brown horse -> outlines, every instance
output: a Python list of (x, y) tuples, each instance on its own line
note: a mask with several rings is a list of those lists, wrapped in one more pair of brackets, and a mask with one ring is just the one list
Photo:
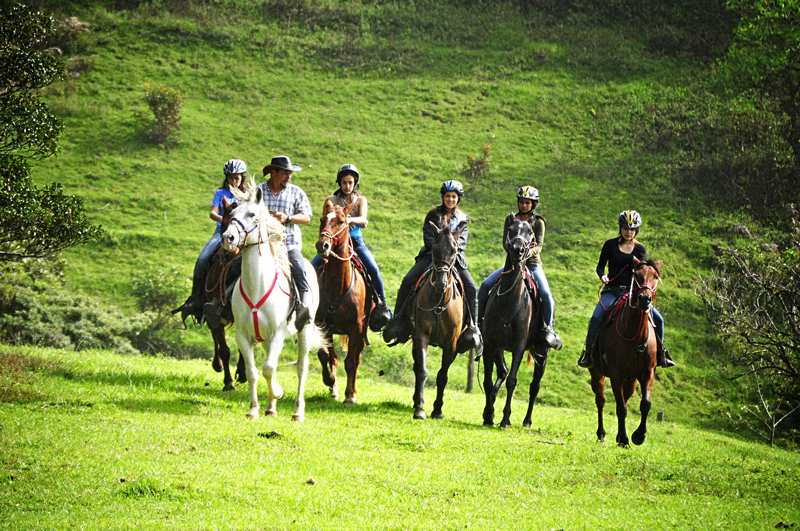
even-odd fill
[(462, 293), (459, 286), (459, 275), (455, 268), (458, 238), (467, 225), (465, 220), (459, 224), (454, 231), (434, 225), (438, 233), (431, 247), (433, 264), (430, 269), (422, 276), (415, 300), (415, 306), (412, 312), (414, 323), (412, 354), (414, 362), (415, 388), (413, 398), (415, 419), (422, 419), (426, 417), (424, 409), (424, 386), (427, 379), (426, 360), (428, 345), (440, 346), (442, 350), (442, 363), (437, 375), (437, 395), (431, 415), (432, 418), (442, 418), (443, 395), (448, 379), (448, 371), (457, 354), (456, 346), (462, 331), (464, 319)]
[(362, 352), (368, 342), (367, 337), (368, 318), (371, 304), (363, 274), (354, 265), (355, 256), (349, 233), (349, 226), (346, 219), (352, 207), (342, 208), (327, 200), (324, 205), (320, 225), (320, 234), (316, 246), (323, 261), (322, 271), (318, 274), (320, 289), (320, 303), (315, 316), (315, 323), (324, 331), (327, 345), (319, 349), (318, 356), (322, 366), (323, 382), (329, 387), (332, 398), (338, 398), (336, 379), (338, 356), (332, 341), (333, 334), (341, 334), (346, 337), (347, 353), (345, 364), (347, 379), (344, 404), (356, 404), (356, 380)]
[[(532, 353), (535, 364), (533, 376), (529, 390), (529, 404), (522, 426), (530, 427), (533, 408), (539, 391), (547, 360), (549, 345), (536, 335), (541, 319), (528, 288), (533, 283), (525, 264), (533, 238), (533, 229), (527, 221), (516, 220), (509, 226), (507, 242), (503, 242), (507, 252), (505, 271), (490, 293), (482, 326), (482, 331), (485, 343), (484, 352), (484, 389), (486, 400), (483, 415), (483, 425), (492, 426), (494, 422), (494, 404), (501, 385), (506, 380), (507, 394), (500, 427), (510, 426), (511, 404), (517, 382), (517, 374), (526, 350)], [(506, 365), (503, 353), (507, 350), (513, 354), (510, 372)], [(492, 381), (492, 373), (495, 366), (497, 371), (496, 379)]]
[(600, 332), (594, 366), (590, 368), (592, 388), (594, 392), (598, 418), (597, 438), (604, 441), (605, 433), (603, 424), (604, 390), (604, 379), (608, 375), (615, 398), (618, 427), (616, 442), (621, 446), (628, 446), (629, 442), (626, 427), (627, 404), (634, 391), (638, 380), (642, 397), (640, 405), (641, 418), (639, 426), (632, 435), (633, 444), (640, 445), (645, 441), (647, 416), (651, 408), (651, 400), (656, 364), (656, 335), (650, 312), (655, 297), (660, 275), (661, 262), (639, 261), (634, 258), (633, 272), (630, 289), (616, 304), (621, 307), (608, 325)]

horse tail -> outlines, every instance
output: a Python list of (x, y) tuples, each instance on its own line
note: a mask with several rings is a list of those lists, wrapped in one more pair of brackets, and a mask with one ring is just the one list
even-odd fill
[(323, 347), (329, 347), (328, 343), (320, 327), (313, 323), (313, 321), (304, 326), (298, 338), (306, 352), (319, 349)]

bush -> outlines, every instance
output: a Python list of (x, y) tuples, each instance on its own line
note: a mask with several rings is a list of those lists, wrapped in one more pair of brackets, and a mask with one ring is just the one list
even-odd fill
[(466, 166), (460, 171), (461, 175), (475, 183), (482, 179), (487, 177), (490, 173), (490, 161), (492, 145), (489, 142), (483, 145), (478, 156), (468, 155)]
[(138, 306), (142, 310), (149, 310), (161, 313), (167, 313), (176, 306), (180, 297), (187, 289), (184, 276), (174, 267), (167, 269), (160, 269), (143, 273), (134, 277), (132, 283), (132, 293), (137, 299)]
[(163, 85), (157, 85), (145, 83), (145, 99), (154, 116), (154, 122), (151, 127), (149, 136), (153, 142), (160, 145), (169, 144), (174, 144), (177, 140), (176, 136), (180, 126), (180, 110), (183, 98), (180, 92), (176, 90)]

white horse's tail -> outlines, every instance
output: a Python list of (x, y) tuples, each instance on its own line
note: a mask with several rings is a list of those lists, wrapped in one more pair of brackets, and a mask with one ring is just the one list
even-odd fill
[(321, 329), (312, 321), (305, 325), (300, 333), (298, 334), (299, 350), (307, 352), (311, 351), (315, 351), (325, 346), (328, 346), (324, 335)]

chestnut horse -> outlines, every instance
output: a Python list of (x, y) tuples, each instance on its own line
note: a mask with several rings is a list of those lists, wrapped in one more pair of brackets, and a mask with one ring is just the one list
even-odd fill
[(346, 337), (347, 351), (345, 366), (347, 377), (344, 404), (356, 404), (356, 380), (362, 352), (367, 341), (368, 317), (371, 303), (363, 273), (354, 266), (355, 255), (346, 219), (353, 205), (346, 207), (336, 206), (329, 199), (324, 204), (320, 225), (320, 234), (316, 246), (324, 264), (319, 274), (320, 302), (314, 321), (323, 331), (327, 344), (318, 350), (318, 357), (321, 363), (323, 382), (329, 387), (332, 398), (338, 398), (336, 378), (338, 356), (332, 341), (333, 334), (341, 334)]
[(448, 371), (457, 354), (456, 347), (463, 328), (463, 296), (460, 287), (460, 277), (455, 267), (458, 237), (467, 226), (467, 221), (463, 221), (451, 232), (448, 227), (441, 228), (431, 222), (436, 229), (437, 234), (432, 245), (432, 265), (421, 278), (412, 313), (414, 324), (412, 353), (414, 362), (415, 388), (413, 398), (415, 419), (422, 419), (426, 417), (424, 409), (424, 386), (427, 379), (426, 360), (428, 345), (439, 346), (443, 349), (441, 367), (437, 375), (437, 395), (431, 417), (437, 419), (442, 418), (443, 395), (448, 379)]
[[(525, 263), (533, 240), (533, 229), (528, 221), (514, 220), (509, 227), (507, 240), (503, 243), (507, 253), (506, 267), (499, 281), (491, 291), (487, 302), (482, 331), (485, 343), (484, 352), (484, 389), (486, 400), (483, 416), (483, 425), (492, 426), (494, 421), (494, 403), (501, 385), (506, 380), (507, 395), (500, 428), (510, 426), (511, 404), (517, 381), (517, 374), (525, 351), (532, 353), (535, 361), (534, 373), (529, 390), (529, 403), (523, 426), (530, 427), (532, 413), (545, 369), (549, 347), (536, 333), (539, 328), (537, 308), (527, 286), (534, 285)], [(504, 350), (512, 352), (512, 364), (509, 372), (504, 359)], [(493, 366), (497, 371), (497, 379), (492, 381)]]
[(604, 391), (604, 378), (609, 376), (615, 399), (618, 428), (616, 442), (621, 446), (628, 446), (629, 442), (626, 427), (627, 404), (634, 391), (638, 380), (642, 397), (640, 405), (641, 420), (631, 439), (634, 444), (640, 445), (645, 441), (647, 416), (651, 408), (652, 389), (655, 375), (657, 340), (650, 312), (655, 297), (660, 275), (661, 262), (643, 261), (634, 260), (633, 273), (629, 290), (615, 305), (616, 315), (612, 315), (611, 322), (603, 328), (598, 339), (598, 348), (591, 369), (591, 385), (595, 395), (598, 422), (597, 439), (603, 442), (605, 435), (603, 423)]

